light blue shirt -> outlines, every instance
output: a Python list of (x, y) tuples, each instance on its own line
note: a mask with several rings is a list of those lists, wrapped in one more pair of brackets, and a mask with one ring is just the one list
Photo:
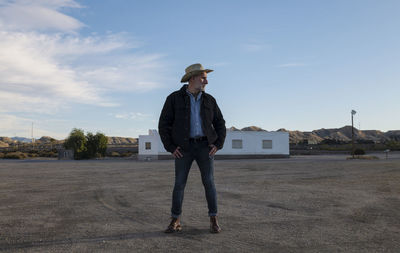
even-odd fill
[(204, 134), (202, 128), (202, 121), (200, 113), (201, 107), (201, 100), (202, 92), (199, 93), (196, 99), (187, 89), (186, 91), (190, 98), (191, 111), (190, 120), (190, 138), (196, 138), (204, 136)]

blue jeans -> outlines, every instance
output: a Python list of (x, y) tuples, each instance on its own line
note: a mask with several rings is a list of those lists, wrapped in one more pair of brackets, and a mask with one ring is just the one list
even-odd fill
[(214, 157), (209, 157), (209, 148), (207, 140), (203, 141), (197, 142), (191, 142), (189, 150), (181, 151), (183, 158), (175, 158), (175, 183), (173, 191), (171, 214), (172, 217), (177, 218), (181, 215), (184, 192), (189, 172), (193, 161), (196, 160), (201, 173), (202, 182), (204, 187), (208, 206), (208, 216), (217, 216), (217, 199), (213, 173), (214, 169), (213, 163)]

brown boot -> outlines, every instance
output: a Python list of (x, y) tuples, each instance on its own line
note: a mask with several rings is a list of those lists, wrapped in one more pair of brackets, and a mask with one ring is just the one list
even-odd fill
[(163, 232), (167, 233), (170, 233), (177, 232), (181, 231), (180, 219), (178, 218), (171, 218), (171, 221), (169, 225), (165, 231)]
[(210, 232), (213, 233), (217, 233), (221, 232), (221, 229), (219, 225), (217, 220), (217, 216), (211, 216), (210, 219)]

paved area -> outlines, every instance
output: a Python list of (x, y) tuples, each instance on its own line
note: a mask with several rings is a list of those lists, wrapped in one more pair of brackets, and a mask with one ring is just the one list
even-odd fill
[(395, 154), (387, 160), (346, 160), (345, 156), (294, 157), (288, 159), (215, 161), (215, 176), (219, 202), (220, 222), (223, 232), (215, 235), (209, 233), (206, 203), (197, 165), (193, 166), (186, 188), (182, 220), (183, 232), (174, 234), (166, 234), (162, 232), (168, 224), (173, 180), (173, 161), (140, 162), (131, 160), (83, 161), (0, 161), (0, 251), (11, 252), (168, 252), (172, 251), (189, 252), (400, 252), (400, 159)]

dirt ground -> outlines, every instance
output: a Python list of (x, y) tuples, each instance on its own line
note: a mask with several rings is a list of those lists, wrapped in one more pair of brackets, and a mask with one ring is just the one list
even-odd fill
[(218, 196), (220, 225), (223, 231), (219, 234), (210, 234), (205, 197), (197, 165), (193, 165), (185, 192), (182, 221), (183, 232), (168, 235), (162, 232), (168, 224), (174, 175), (173, 161), (140, 162), (132, 160), (74, 161), (0, 161), (0, 251), (15, 252), (170, 252), (174, 251), (187, 252), (400, 252), (400, 154), (391, 154), (390, 159), (368, 160), (346, 160), (344, 156), (321, 156), (293, 157), (286, 159), (242, 160), (215, 160), (215, 177)]

